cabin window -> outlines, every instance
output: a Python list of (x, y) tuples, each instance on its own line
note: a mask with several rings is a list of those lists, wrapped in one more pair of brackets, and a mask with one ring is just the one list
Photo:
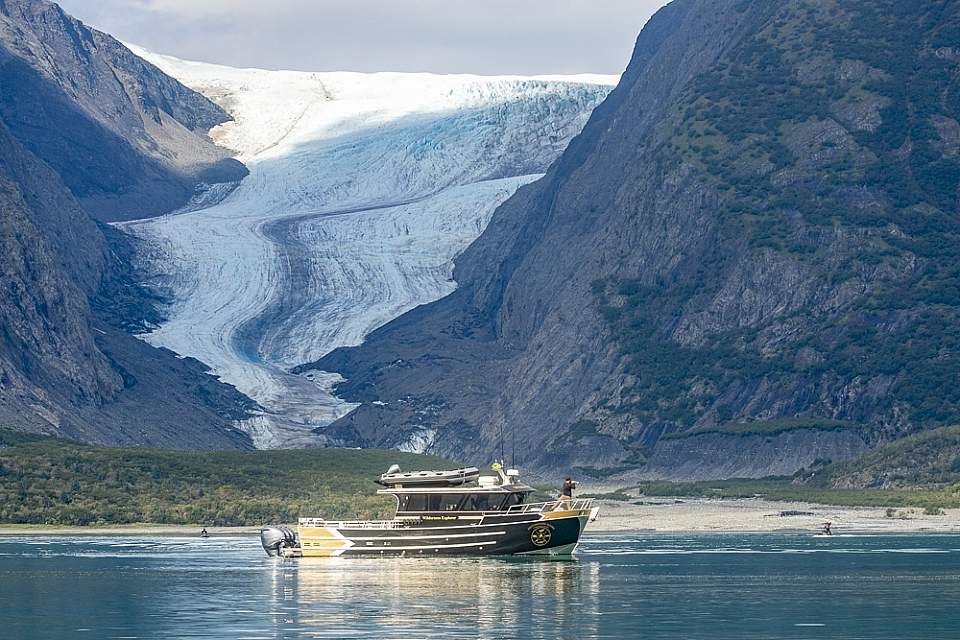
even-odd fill
[(433, 494), (428, 496), (428, 511), (454, 511), (458, 510), (460, 505), (464, 498), (464, 494)]
[(436, 512), (459, 511), (477, 512), (486, 511), (502, 511), (507, 510), (512, 506), (524, 503), (527, 493), (510, 493), (505, 496), (501, 493), (475, 493), (471, 494), (455, 493), (437, 493), (399, 494), (399, 512)]
[(459, 510), (461, 504), (465, 498), (465, 494), (437, 494), (404, 494), (399, 496), (399, 511), (404, 512), (417, 512), (428, 511), (432, 512), (441, 511), (454, 511)]
[(423, 494), (404, 494), (399, 496), (399, 511), (423, 511), (427, 510), (427, 496)]
[(511, 507), (516, 505), (523, 504), (526, 498), (527, 493), (510, 493), (506, 498), (503, 504), (502, 509), (507, 510)]
[(496, 506), (500, 501), (500, 496), (495, 494), (470, 494), (464, 506), (464, 511), (485, 511), (496, 510)]

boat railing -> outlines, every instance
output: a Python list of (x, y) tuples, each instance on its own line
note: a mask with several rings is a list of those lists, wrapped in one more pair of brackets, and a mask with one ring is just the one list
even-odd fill
[(526, 513), (531, 512), (538, 513), (561, 510), (566, 511), (591, 510), (593, 503), (593, 498), (583, 498), (568, 501), (560, 500), (555, 500), (547, 502), (533, 503), (514, 505), (508, 509), (508, 513)]
[(300, 527), (327, 527), (338, 528), (361, 529), (395, 529), (404, 527), (404, 522), (395, 520), (383, 521), (329, 521), (322, 518), (311, 518), (299, 518), (298, 523)]
[[(402, 520), (366, 521), (329, 521), (323, 518), (307, 517), (298, 519), (299, 527), (320, 527), (356, 529), (372, 529), (376, 530), (397, 529), (407, 527), (408, 523)], [(506, 512), (511, 514), (526, 513), (539, 513), (555, 511), (588, 511), (592, 508), (594, 500), (590, 497), (566, 501), (562, 500), (556, 500), (545, 502), (513, 505)]]

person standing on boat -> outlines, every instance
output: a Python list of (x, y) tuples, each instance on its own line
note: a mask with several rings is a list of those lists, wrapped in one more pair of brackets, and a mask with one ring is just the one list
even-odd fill
[(561, 491), (561, 506), (568, 506), (572, 502), (573, 492), (576, 488), (577, 484), (576, 481), (572, 480), (571, 476), (566, 476)]

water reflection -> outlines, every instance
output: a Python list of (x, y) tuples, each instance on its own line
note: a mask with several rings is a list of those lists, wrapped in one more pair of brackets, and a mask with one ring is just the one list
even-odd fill
[(829, 638), (833, 640), (887, 640), (891, 638), (956, 638), (960, 618), (960, 536), (887, 536), (815, 538), (805, 534), (688, 536), (587, 536), (578, 560), (520, 559), (307, 559), (287, 562), (265, 557), (256, 538), (0, 538), (0, 640), (74, 640), (78, 638), (208, 639), (393, 638), (438, 640), (472, 638), (608, 638), (749, 640)]
[(288, 614), (277, 618), (275, 632), (279, 638), (293, 627), (308, 637), (347, 637), (375, 631), (380, 637), (519, 637), (542, 638), (571, 637), (596, 638), (600, 587), (599, 566), (597, 562), (513, 559), (347, 559), (289, 562), (278, 561), (273, 573), (274, 610)]

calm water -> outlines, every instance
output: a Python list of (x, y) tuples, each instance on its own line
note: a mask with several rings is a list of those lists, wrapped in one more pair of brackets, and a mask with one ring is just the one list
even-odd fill
[(0, 538), (0, 637), (13, 639), (106, 638), (620, 638), (733, 639), (774, 638), (892, 638), (960, 638), (960, 536), (880, 536), (817, 538), (807, 535), (595, 536), (588, 536), (576, 561), (515, 559), (363, 559), (280, 561), (266, 558), (255, 538)]

